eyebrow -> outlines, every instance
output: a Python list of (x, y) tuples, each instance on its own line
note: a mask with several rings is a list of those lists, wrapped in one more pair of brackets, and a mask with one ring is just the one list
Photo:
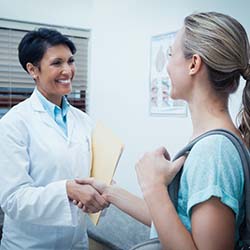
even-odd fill
[[(64, 58), (60, 57), (54, 57), (50, 59), (52, 60), (51, 61), (57, 60), (64, 61)], [(74, 55), (72, 55), (68, 57), (67, 60), (74, 59)]]

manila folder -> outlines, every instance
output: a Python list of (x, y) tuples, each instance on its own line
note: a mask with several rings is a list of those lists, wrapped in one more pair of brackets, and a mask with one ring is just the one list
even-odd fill
[[(95, 127), (92, 134), (92, 160), (91, 177), (93, 177), (97, 180), (99, 180), (107, 184), (111, 184), (115, 170), (117, 166), (124, 147), (124, 145), (120, 139), (114, 134), (112, 130), (105, 126), (100, 122), (98, 122)], [(90, 214), (90, 218), (95, 225), (97, 224), (101, 213), (99, 211), (98, 213)]]

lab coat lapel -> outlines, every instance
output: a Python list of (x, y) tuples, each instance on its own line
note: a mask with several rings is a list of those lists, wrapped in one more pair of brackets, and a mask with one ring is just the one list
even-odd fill
[(71, 107), (70, 107), (67, 114), (67, 121), (68, 137), (68, 143), (70, 143), (74, 130), (74, 124), (75, 126), (73, 114), (71, 111)]
[(44, 109), (35, 92), (33, 92), (30, 98), (31, 102), (31, 105), (35, 112), (37, 112), (40, 119), (40, 120), (48, 126), (53, 128), (53, 129), (67, 140), (67, 138), (65, 134), (64, 134), (62, 130), (53, 119)]

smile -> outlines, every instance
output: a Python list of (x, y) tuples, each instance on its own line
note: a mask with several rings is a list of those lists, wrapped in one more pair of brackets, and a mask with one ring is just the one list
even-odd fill
[(71, 80), (70, 79), (67, 79), (63, 80), (57, 80), (55, 81), (61, 84), (70, 84), (71, 82)]

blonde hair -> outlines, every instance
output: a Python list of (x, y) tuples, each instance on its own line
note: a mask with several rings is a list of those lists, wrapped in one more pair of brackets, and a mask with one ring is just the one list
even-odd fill
[(184, 26), (185, 30), (183, 40), (183, 50), (185, 58), (189, 59), (194, 54), (199, 54), (206, 65), (207, 66), (209, 78), (213, 86), (217, 93), (227, 97), (238, 89), (240, 75), (247, 81), (243, 92), (242, 105), (242, 109), (240, 113), (241, 120), (240, 129), (245, 139), (248, 146), (250, 146), (250, 52), (249, 43), (246, 31), (238, 21), (232, 17), (227, 15), (215, 12), (205, 12), (203, 13), (195, 13), (188, 16), (184, 19)]

